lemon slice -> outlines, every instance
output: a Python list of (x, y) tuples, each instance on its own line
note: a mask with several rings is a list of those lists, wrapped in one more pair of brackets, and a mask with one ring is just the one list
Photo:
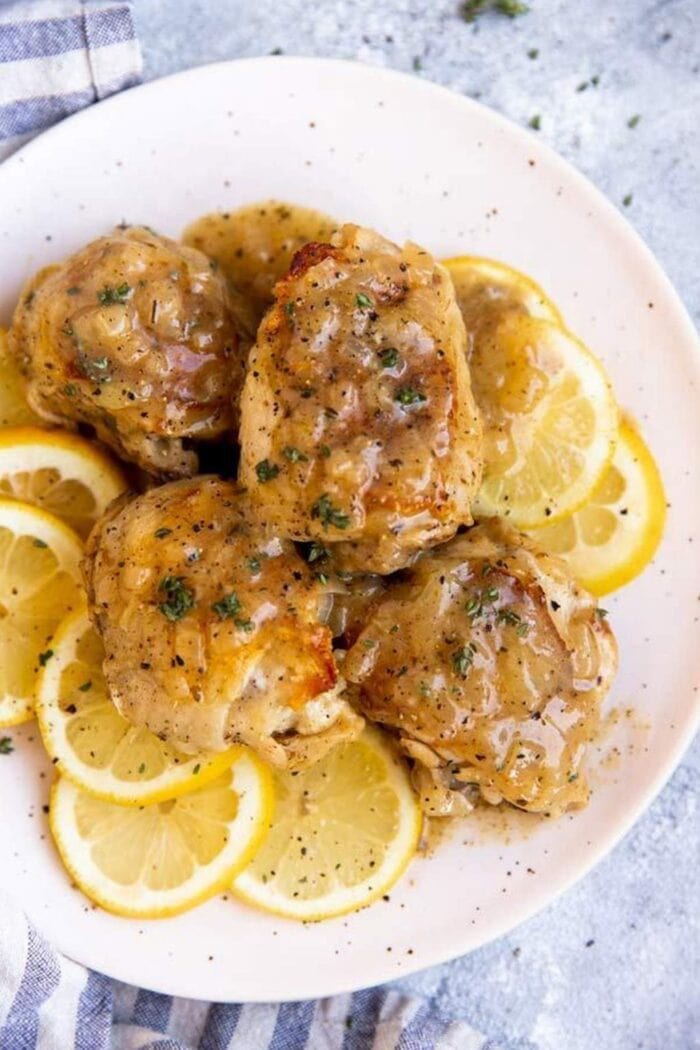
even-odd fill
[(66, 869), (86, 896), (105, 909), (123, 916), (157, 918), (184, 912), (228, 887), (238, 871), (250, 861), (269, 823), (273, 795), (269, 773), (253, 754), (242, 748), (232, 766), (207, 786), (180, 798), (140, 807), (127, 807), (97, 799), (76, 787), (69, 779), (59, 776), (52, 789), (50, 804), (50, 829)]
[(39, 509), (17, 501), (0, 499), (0, 726), (14, 725), (32, 717), (35, 680), (41, 665), (48, 665), (53, 656), (50, 639), (61, 620), (83, 602), (80, 573), (82, 547), (78, 536), (57, 518)]
[(16, 363), (10, 353), (6, 332), (0, 328), (0, 427), (41, 422), (40, 418), (35, 414), (29, 406), (26, 399), (26, 384)]
[(124, 475), (109, 457), (97, 447), (80, 436), (60, 430), (44, 430), (37, 427), (8, 427), (0, 431), (0, 496), (8, 496), (36, 505), (56, 515), (85, 537), (111, 501), (128, 487)]
[(239, 752), (234, 748), (220, 754), (188, 755), (179, 752), (146, 729), (133, 726), (118, 713), (110, 698), (102, 671), (103, 651), (100, 639), (83, 609), (69, 616), (59, 627), (51, 642), (54, 655), (39, 675), (36, 691), (36, 714), (46, 750), (59, 771), (87, 792), (99, 798), (124, 805), (143, 805), (176, 797), (186, 792), (203, 786), (230, 766)]
[(537, 283), (525, 274), (499, 261), (475, 256), (462, 256), (448, 259), (443, 262), (451, 275), (458, 304), (462, 313), (468, 333), (472, 335), (512, 314), (536, 317), (563, 326), (563, 320), (556, 306)]
[(529, 534), (542, 549), (565, 559), (581, 583), (595, 595), (602, 596), (622, 586), (641, 573), (653, 556), (662, 537), (666, 513), (666, 501), (662, 482), (656, 463), (640, 435), (628, 422), (622, 422), (613, 461), (586, 504), (572, 515), (554, 524), (534, 530)]
[(336, 747), (314, 766), (297, 774), (275, 773), (276, 809), (270, 831), (252, 864), (232, 883), (234, 892), (249, 903), (264, 910), (300, 920), (316, 921), (364, 907), (388, 890), (401, 875), (416, 849), (423, 819), (404, 764), (377, 730), (367, 729), (359, 739)]
[(536, 527), (570, 514), (585, 503), (612, 459), (618, 427), (618, 411), (610, 384), (601, 363), (572, 334), (545, 320), (514, 315), (493, 328), (475, 347), (470, 363), (473, 391), (484, 422), (484, 478), (474, 509), (477, 516), (501, 516), (522, 528)]

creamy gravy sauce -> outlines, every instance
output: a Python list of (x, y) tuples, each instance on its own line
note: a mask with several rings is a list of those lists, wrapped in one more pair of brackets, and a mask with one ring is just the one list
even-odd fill
[(201, 250), (219, 264), (233, 288), (238, 312), (251, 335), (255, 333), (264, 313), (271, 301), (274, 284), (287, 270), (296, 251), (305, 244), (314, 241), (327, 242), (339, 224), (329, 216), (309, 208), (268, 199), (230, 212), (219, 212), (205, 215), (188, 226), (183, 235), (184, 242)]

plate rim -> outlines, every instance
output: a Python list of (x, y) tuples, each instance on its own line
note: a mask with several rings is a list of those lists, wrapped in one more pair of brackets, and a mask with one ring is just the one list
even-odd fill
[[(24, 164), (33, 152), (54, 139), (58, 141), (68, 125), (74, 128), (82, 121), (89, 122), (124, 104), (134, 93), (167, 94), (171, 82), (203, 79), (234, 67), (289, 66), (291, 87), (294, 71), (311, 65), (330, 75), (356, 76), (434, 94), (438, 103), (466, 110), (517, 142), (526, 145), (594, 204), (605, 222), (652, 271), (685, 341), (695, 350), (689, 359), (700, 377), (700, 341), (688, 309), (648, 245), (626, 217), (594, 183), (552, 147), (498, 111), (464, 94), (410, 73), (345, 59), (290, 55), (266, 56), (231, 59), (199, 65), (136, 85), (74, 113), (31, 139), (0, 165), (0, 185), (6, 172)], [(571, 859), (552, 892), (551, 882), (532, 892), (516, 923), (509, 918), (491, 923), (488, 929), (470, 938), (468, 949), (432, 947), (432, 941), (421, 947), (419, 962), (407, 963), (399, 973), (371, 977), (368, 982), (330, 980), (319, 984), (316, 975), (293, 975), (293, 992), (272, 1000), (269, 995), (247, 995), (245, 1002), (296, 1001), (349, 992), (397, 979), (467, 954), (505, 935), (544, 909), (591, 871), (626, 835), (666, 785), (688, 750), (700, 725), (700, 694), (688, 708), (682, 729), (665, 750), (665, 758), (657, 772), (616, 821), (614, 827), (596, 839), (584, 862)], [(134, 978), (139, 985), (166, 994), (208, 1001), (207, 993), (187, 988), (173, 974), (173, 978), (144, 982), (142, 975)], [(120, 981), (129, 981), (122, 968), (113, 969), (108, 961), (99, 971)], [(372, 971), (382, 971), (380, 961), (367, 966)], [(82, 961), (59, 947), (59, 951), (83, 965)], [(239, 996), (217, 1000), (225, 1002), (241, 1001)]]

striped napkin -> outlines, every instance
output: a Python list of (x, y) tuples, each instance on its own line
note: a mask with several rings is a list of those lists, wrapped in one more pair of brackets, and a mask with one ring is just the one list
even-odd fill
[[(277, 1004), (214, 1004), (175, 998), (121, 984), (61, 956), (50, 947), (9, 898), (0, 895), (0, 1050), (287, 1050), (487, 1050), (484, 1038), (466, 1025), (438, 1018), (430, 1002), (408, 997), (389, 989), (373, 989), (313, 1002)], [(140, 81), (141, 61), (129, 4), (118, 0), (24, 0), (7, 4), (0, 0), (0, 161), (36, 133), (77, 110)]]
[(137, 83), (141, 73), (141, 58), (128, 2), (97, 0), (28, 0), (4, 4), (0, 1), (0, 161), (37, 132), (91, 103)]

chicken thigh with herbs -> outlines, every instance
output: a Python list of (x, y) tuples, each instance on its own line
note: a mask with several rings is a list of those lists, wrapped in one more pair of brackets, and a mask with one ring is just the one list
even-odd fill
[(471, 523), (470, 507), (481, 475), (481, 424), (471, 391), (465, 352), (467, 339), (448, 273), (423, 249), (410, 243), (401, 248), (370, 230), (347, 224), (327, 244), (309, 243), (295, 255), (288, 273), (275, 287), (275, 302), (262, 322), (251, 355), (241, 403), (241, 481), (248, 490), (257, 515), (282, 536), (333, 545), (335, 562), (344, 570), (389, 573), (407, 564), (416, 553), (451, 538), (461, 523)]
[(34, 410), (54, 423), (80, 422), (92, 425), (100, 438), (124, 458), (157, 475), (187, 476), (197, 472), (197, 455), (182, 442), (218, 438), (232, 428), (245, 365), (231, 313), (226, 283), (204, 254), (140, 227), (125, 227), (92, 242), (60, 264), (42, 269), (27, 285), (17, 307), (10, 332), (10, 345), (29, 381), (28, 397)]
[(252, 518), (237, 486), (210, 476), (170, 483), (137, 497), (118, 500), (90, 535), (84, 568), (92, 618), (105, 646), (104, 672), (112, 699), (122, 715), (135, 725), (143, 725), (185, 751), (218, 751), (242, 741), (279, 768), (294, 768), (314, 761), (336, 743), (356, 735), (363, 723), (342, 697), (328, 630), (324, 622), (329, 596), (290, 542), (272, 538)]
[(564, 562), (539, 552), (530, 540), (493, 518), (421, 558), (378, 606), (345, 661), (343, 674), (358, 687), (359, 708), (366, 717), (396, 731), (404, 751), (415, 761), (414, 777), (426, 811), (435, 815), (465, 812), (479, 793), (489, 803), (507, 802), (526, 810), (556, 814), (587, 801), (588, 791), (581, 766), (586, 746), (599, 725), (599, 706), (616, 671), (616, 644), (592, 596), (575, 583)]

